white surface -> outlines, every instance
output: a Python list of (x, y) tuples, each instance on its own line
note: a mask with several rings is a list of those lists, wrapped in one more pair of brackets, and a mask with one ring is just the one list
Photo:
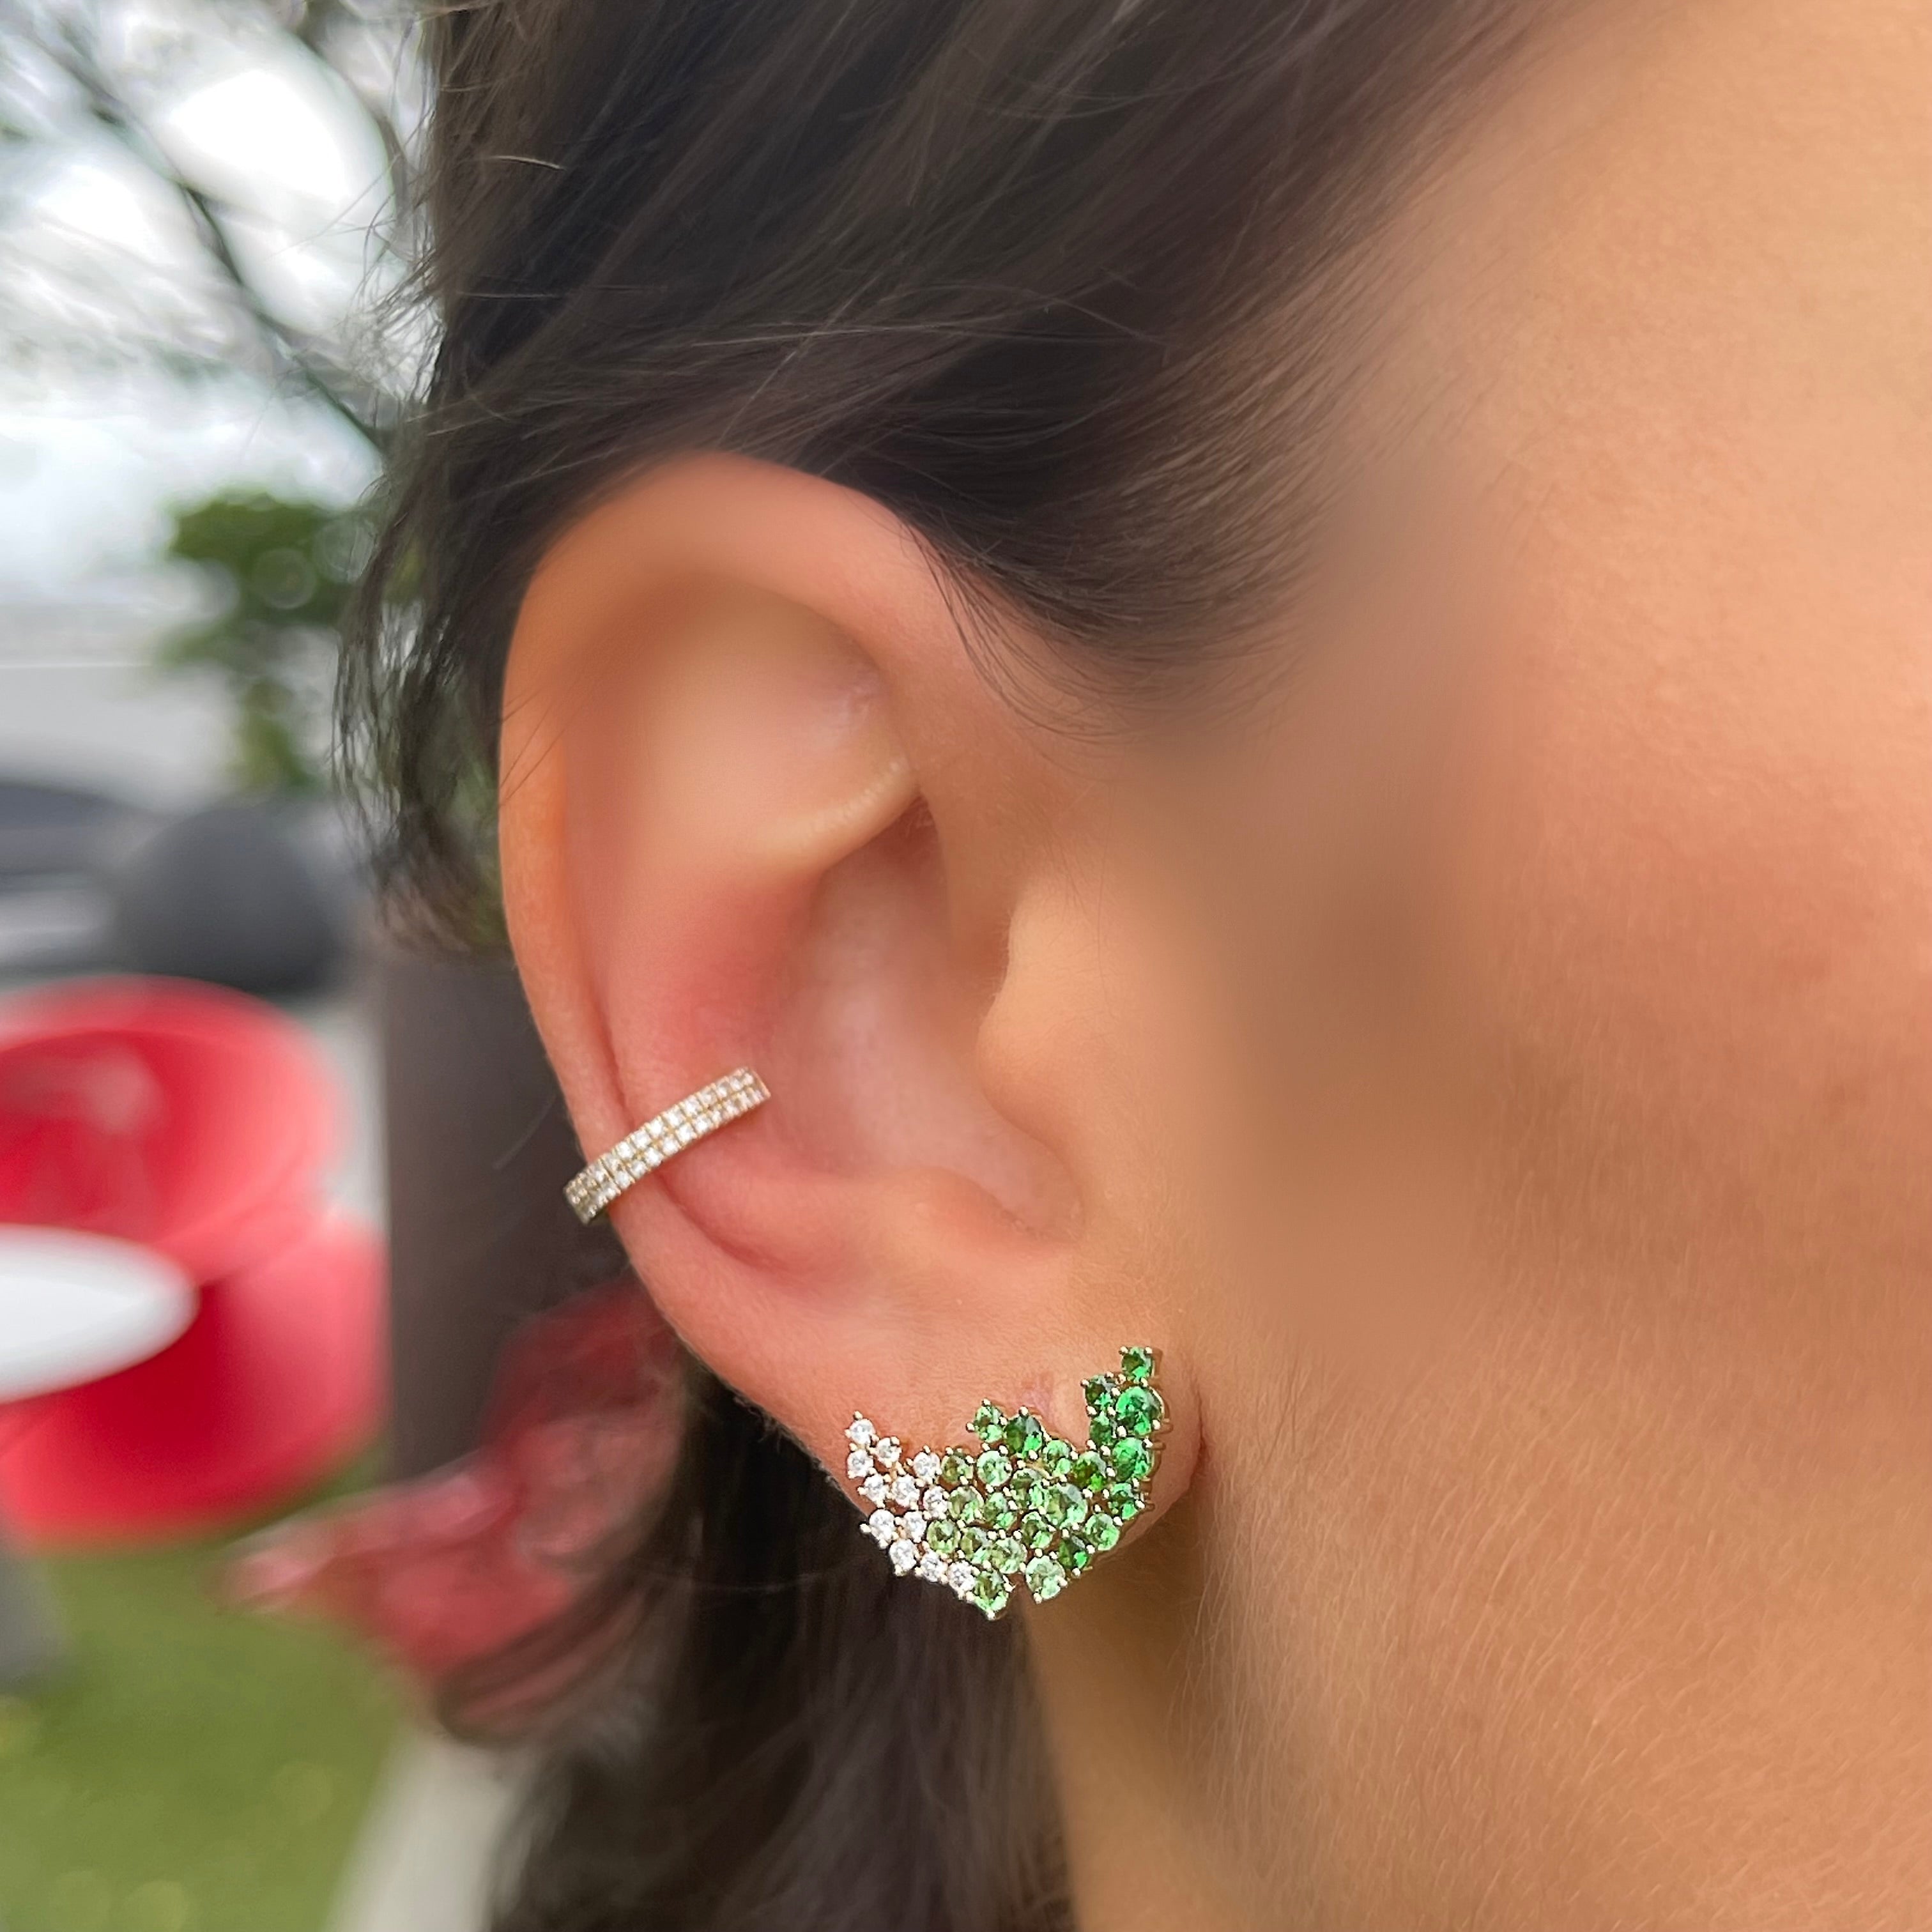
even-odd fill
[(380, 1048), (368, 990), (371, 976), (365, 967), (358, 969), (354, 988), (280, 1001), (283, 1012), (304, 1028), (342, 1084), (346, 1136), (336, 1168), (328, 1180), (328, 1197), (335, 1206), (364, 1221), (381, 1226), (386, 1223), (386, 1202)]
[[(137, 806), (171, 811), (197, 806), (223, 790), (232, 738), (232, 708), (218, 681), (208, 675), (166, 674), (155, 664), (158, 640), (172, 629), (207, 613), (210, 594), (184, 573), (126, 572), (87, 587), (37, 593), (7, 582), (7, 538), (0, 537), (0, 771), (8, 776), (88, 785)], [(4, 472), (5, 414), (0, 410), (0, 472)], [(5, 492), (0, 489), (0, 520), (4, 520)]]
[(195, 1305), (192, 1286), (184, 1273), (166, 1257), (137, 1244), (62, 1230), (0, 1226), (0, 1401), (8, 1401), (88, 1382), (144, 1359), (172, 1341), (186, 1328)]
[(359, 1835), (328, 1932), (485, 1932), (496, 1852), (519, 1794), (523, 1774), (516, 1760), (457, 1744), (434, 1734), (414, 1731), (398, 1742)]
[(49, 656), (30, 659), (12, 656), (0, 646), (0, 770), (8, 776), (92, 787), (136, 806), (166, 811), (190, 809), (220, 795), (226, 786), (226, 763), (232, 743), (232, 716), (227, 701), (212, 680), (185, 676), (166, 679), (136, 653), (152, 647), (143, 642), (122, 658), (60, 662), (58, 642), (48, 646)]

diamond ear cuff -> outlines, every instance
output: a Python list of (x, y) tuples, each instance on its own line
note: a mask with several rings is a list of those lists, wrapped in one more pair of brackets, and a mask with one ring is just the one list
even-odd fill
[(1090, 1440), (1084, 1450), (1054, 1435), (1026, 1408), (1010, 1414), (991, 1400), (981, 1404), (969, 1427), (981, 1446), (908, 1452), (862, 1413), (848, 1426), (846, 1473), (869, 1512), (862, 1528), (881, 1548), (896, 1574), (945, 1585), (992, 1618), (1000, 1616), (1022, 1583), (1036, 1603), (1048, 1602), (1118, 1544), (1126, 1527), (1146, 1510), (1168, 1418), (1156, 1383), (1157, 1358), (1150, 1348), (1123, 1349), (1119, 1372), (1094, 1377), (1083, 1384)]
[(580, 1222), (589, 1225), (627, 1190), (686, 1148), (764, 1103), (770, 1097), (768, 1089), (754, 1070), (742, 1067), (680, 1100), (645, 1124), (590, 1163), (566, 1186), (565, 1194)]

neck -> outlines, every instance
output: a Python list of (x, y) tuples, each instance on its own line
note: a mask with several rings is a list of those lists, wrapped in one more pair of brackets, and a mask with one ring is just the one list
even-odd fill
[(1190, 1693), (1199, 1674), (1190, 1664), (1187, 1646), (1198, 1638), (1198, 1562), (1190, 1521), (1178, 1509), (1142, 1541), (1108, 1563), (1030, 1622), (1030, 1648), (1059, 1792), (1076, 1923), (1089, 1932), (1253, 1932), (1254, 1922), (1237, 1909), (1202, 1810), (1216, 1784)]

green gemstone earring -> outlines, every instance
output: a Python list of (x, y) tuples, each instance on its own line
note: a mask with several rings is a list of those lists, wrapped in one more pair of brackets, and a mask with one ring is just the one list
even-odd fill
[(896, 1574), (944, 1585), (992, 1618), (1001, 1615), (1022, 1584), (1037, 1604), (1048, 1601), (1118, 1544), (1126, 1526), (1146, 1509), (1167, 1420), (1154, 1349), (1132, 1346), (1122, 1350), (1119, 1371), (1094, 1377), (1083, 1384), (1090, 1438), (1084, 1450), (1054, 1435), (1026, 1408), (1010, 1414), (991, 1400), (980, 1404), (969, 1426), (980, 1448), (922, 1448), (911, 1456), (860, 1413), (848, 1429), (847, 1474), (870, 1511), (862, 1528), (882, 1548)]

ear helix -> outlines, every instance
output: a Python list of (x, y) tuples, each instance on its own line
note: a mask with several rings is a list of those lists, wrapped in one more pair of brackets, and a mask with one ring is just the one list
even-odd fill
[(848, 1429), (847, 1475), (870, 1512), (862, 1528), (878, 1544), (897, 1575), (944, 1585), (993, 1618), (1002, 1614), (1022, 1583), (1036, 1604), (1056, 1597), (1118, 1544), (1128, 1526), (1145, 1511), (1167, 1423), (1155, 1350), (1137, 1346), (1122, 1349), (1119, 1371), (1095, 1376), (1084, 1384), (1090, 1438), (1084, 1449), (1053, 1434), (1026, 1408), (1010, 1414), (991, 1400), (981, 1403), (969, 1427), (981, 1446), (921, 1450), (908, 1457), (901, 1443), (860, 1413)]

